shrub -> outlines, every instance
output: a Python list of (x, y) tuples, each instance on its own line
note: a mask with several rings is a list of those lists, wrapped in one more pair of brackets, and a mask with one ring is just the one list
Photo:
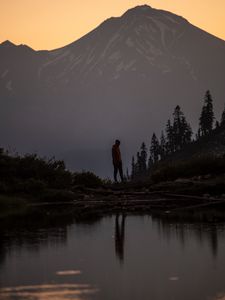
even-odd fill
[[(63, 161), (59, 160), (55, 160), (55, 158), (48, 159), (41, 158), (34, 154), (28, 154), (23, 157), (17, 156), (13, 157), (4, 152), (0, 152), (0, 180), (11, 183), (12, 182), (19, 181), (20, 185), (29, 187), (30, 185), (31, 190), (35, 189), (35, 184), (38, 190), (38, 184), (40, 188), (42, 188), (41, 184), (43, 183), (51, 188), (62, 189), (71, 187), (72, 181), (72, 174), (65, 169), (65, 165)], [(26, 180), (34, 180), (30, 182), (30, 183)]]
[(97, 176), (91, 172), (84, 172), (80, 173), (74, 173), (73, 176), (73, 185), (77, 185), (94, 188), (102, 185), (102, 180)]

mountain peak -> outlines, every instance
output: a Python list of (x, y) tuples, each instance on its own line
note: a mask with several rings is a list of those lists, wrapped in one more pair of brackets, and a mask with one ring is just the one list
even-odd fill
[(132, 8), (128, 10), (124, 13), (124, 17), (126, 15), (134, 15), (145, 14), (151, 12), (152, 12), (153, 8), (151, 6), (144, 4), (146, 5), (140, 5)]
[(165, 18), (163, 17), (169, 18), (173, 18), (174, 22), (180, 23), (181, 22), (188, 22), (186, 19), (181, 16), (175, 14), (165, 10), (157, 9), (151, 7), (151, 6), (144, 4), (146, 5), (142, 5), (134, 7), (126, 11), (122, 16), (123, 17), (132, 19), (134, 18), (138, 18), (138, 19), (147, 17), (152, 17)]
[(138, 11), (136, 10), (142, 11), (151, 10), (152, 8), (152, 7), (146, 4), (142, 5), (139, 5), (131, 9), (131, 10), (135, 10)]
[(0, 44), (0, 46), (7, 47), (15, 47), (16, 45), (10, 41), (8, 40), (6, 40)]

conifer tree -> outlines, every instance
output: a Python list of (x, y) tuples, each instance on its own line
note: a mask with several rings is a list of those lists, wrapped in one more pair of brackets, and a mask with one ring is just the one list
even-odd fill
[(131, 178), (134, 179), (136, 174), (135, 173), (136, 170), (135, 169), (136, 165), (135, 167), (135, 161), (134, 156), (132, 156), (132, 160), (131, 171)]
[(148, 172), (151, 172), (151, 170), (154, 164), (153, 160), (150, 154), (148, 161)]
[(224, 109), (221, 116), (221, 120), (220, 125), (223, 126), (225, 125), (225, 107), (224, 105)]
[(174, 118), (173, 125), (173, 135), (174, 147), (174, 151), (180, 150), (183, 146), (191, 142), (192, 131), (190, 126), (187, 122), (185, 117), (179, 105), (177, 105), (175, 109), (173, 114)]
[(171, 122), (172, 121), (168, 120), (166, 126), (166, 154), (170, 154), (170, 153), (174, 152), (174, 141), (173, 128), (171, 124)]
[(128, 168), (126, 168), (126, 178), (128, 182), (130, 178)]
[(150, 152), (150, 156), (152, 157), (153, 163), (154, 163), (158, 162), (159, 158), (160, 151), (159, 150), (159, 143), (157, 138), (155, 134), (156, 133), (153, 133), (151, 141)]
[(209, 90), (208, 90), (205, 95), (204, 102), (199, 120), (199, 126), (201, 133), (202, 136), (204, 136), (208, 134), (212, 131), (213, 127), (214, 118), (213, 105), (213, 101)]
[(147, 170), (147, 149), (145, 143), (143, 142), (140, 149), (141, 150), (140, 155), (140, 171), (141, 175), (145, 175)]
[(182, 113), (179, 105), (177, 105), (174, 111), (173, 116), (174, 117), (173, 124), (173, 133), (174, 147), (174, 151), (175, 151), (179, 150), (182, 144), (182, 140), (183, 128), (181, 118), (182, 120), (183, 114), (184, 113)]
[(163, 130), (161, 133), (160, 142), (160, 159), (163, 160), (165, 158), (166, 154), (166, 141)]
[(135, 176), (138, 177), (141, 175), (141, 157), (139, 152), (137, 152), (137, 160), (135, 166)]
[(182, 146), (183, 146), (191, 142), (192, 132), (192, 130), (190, 124), (186, 121), (185, 117), (182, 117), (181, 123), (182, 125), (182, 130), (181, 130), (183, 134)]

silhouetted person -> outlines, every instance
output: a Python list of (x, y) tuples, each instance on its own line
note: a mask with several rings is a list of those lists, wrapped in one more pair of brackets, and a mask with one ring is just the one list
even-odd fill
[(125, 216), (123, 213), (121, 217), (121, 221), (120, 223), (119, 216), (120, 218), (119, 214), (116, 215), (115, 224), (115, 249), (117, 257), (119, 258), (121, 262), (123, 261), (124, 257), (124, 247), (125, 229)]
[(117, 179), (117, 174), (119, 170), (120, 177), (122, 182), (124, 181), (123, 174), (122, 162), (120, 150), (120, 141), (118, 140), (116, 140), (114, 145), (112, 147), (112, 155), (114, 170), (114, 179), (116, 183), (118, 182)]

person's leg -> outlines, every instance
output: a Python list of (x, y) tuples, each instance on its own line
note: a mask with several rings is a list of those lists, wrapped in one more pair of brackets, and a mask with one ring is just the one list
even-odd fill
[(122, 183), (124, 181), (123, 172), (122, 163), (120, 163), (118, 169), (119, 167), (119, 172)]
[(117, 182), (117, 178), (118, 168), (115, 164), (114, 166), (114, 181)]

